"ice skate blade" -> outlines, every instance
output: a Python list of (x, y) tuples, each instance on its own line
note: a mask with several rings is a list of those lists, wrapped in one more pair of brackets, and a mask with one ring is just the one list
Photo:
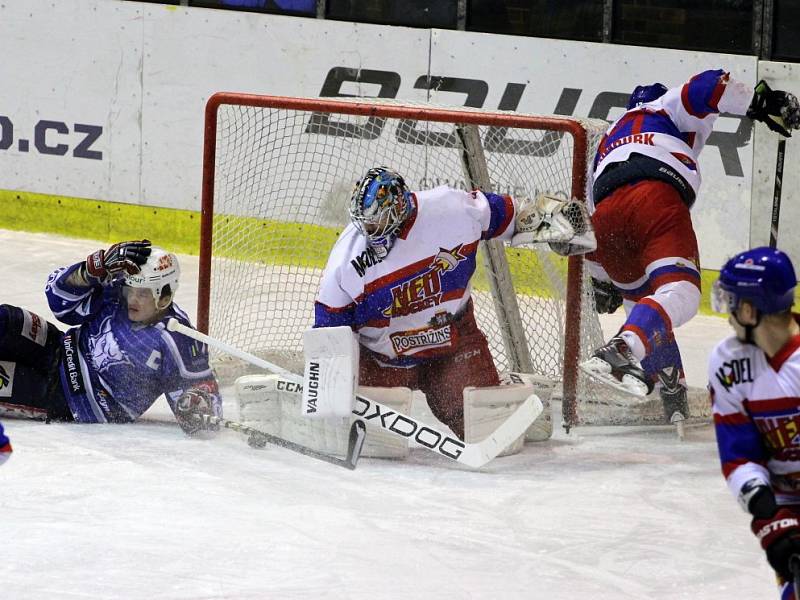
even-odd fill
[(671, 424), (675, 425), (677, 436), (680, 442), (685, 440), (685, 422), (686, 420), (683, 414), (676, 410), (672, 415), (670, 419)]
[(624, 374), (621, 380), (616, 379), (611, 373), (611, 366), (603, 360), (594, 357), (578, 365), (579, 368), (590, 377), (596, 381), (635, 397), (644, 398), (648, 393), (647, 385), (629, 374)]

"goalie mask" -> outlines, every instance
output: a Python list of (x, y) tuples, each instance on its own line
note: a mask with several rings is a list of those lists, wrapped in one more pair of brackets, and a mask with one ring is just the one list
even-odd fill
[(387, 255), (400, 228), (411, 212), (410, 192), (401, 175), (386, 167), (377, 167), (369, 170), (363, 179), (356, 184), (350, 203), (350, 218), (359, 232), (367, 238), (368, 245), (382, 258)]
[(150, 290), (157, 304), (164, 298), (169, 297), (171, 302), (177, 289), (180, 275), (180, 269), (177, 256), (160, 248), (153, 246), (147, 261), (141, 266), (139, 274), (126, 274), (124, 284), (131, 288), (144, 288)]

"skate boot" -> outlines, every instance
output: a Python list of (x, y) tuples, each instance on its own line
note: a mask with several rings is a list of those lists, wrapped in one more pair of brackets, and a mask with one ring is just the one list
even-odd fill
[(582, 370), (594, 379), (621, 391), (637, 396), (643, 397), (652, 392), (654, 386), (649, 379), (627, 344), (621, 337), (615, 336), (605, 345), (595, 350), (592, 357), (579, 365)]
[(687, 389), (679, 380), (679, 370), (673, 367), (668, 367), (659, 371), (658, 377), (662, 385), (660, 391), (660, 395), (663, 403), (665, 419), (669, 423), (675, 423), (686, 420), (689, 416)]

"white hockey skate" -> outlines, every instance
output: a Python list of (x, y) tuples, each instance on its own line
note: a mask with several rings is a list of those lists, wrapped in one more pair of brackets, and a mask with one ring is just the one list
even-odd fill
[(580, 369), (597, 381), (618, 390), (637, 397), (643, 397), (652, 392), (654, 386), (650, 381), (624, 340), (620, 337), (615, 336), (605, 345), (595, 350), (592, 357), (579, 365)]

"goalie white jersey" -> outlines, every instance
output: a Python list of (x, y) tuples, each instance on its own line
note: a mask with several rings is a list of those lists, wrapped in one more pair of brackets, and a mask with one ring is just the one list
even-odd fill
[(360, 343), (386, 358), (392, 365), (415, 364), (421, 359), (447, 354), (453, 346), (455, 331), (449, 324), (467, 310), (470, 299), (470, 280), (476, 268), (476, 257), (479, 240), (493, 238), (510, 239), (514, 231), (515, 204), (510, 197), (477, 191), (469, 192), (442, 186), (412, 194), (413, 212), (402, 227), (389, 254), (381, 260), (368, 245), (366, 239), (351, 223), (345, 228), (333, 248), (325, 270), (315, 306), (315, 327), (348, 325), (360, 334)]
[(715, 346), (709, 364), (709, 389), (712, 397), (715, 427), (723, 473), (734, 496), (738, 497), (745, 482), (754, 478), (772, 487), (779, 504), (796, 504), (800, 502), (800, 336), (795, 336), (770, 359), (755, 345), (742, 343), (733, 336)]

